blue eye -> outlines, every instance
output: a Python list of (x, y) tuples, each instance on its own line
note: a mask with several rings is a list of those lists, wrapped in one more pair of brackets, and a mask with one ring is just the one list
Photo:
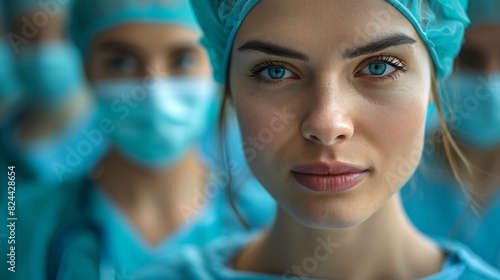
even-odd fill
[(378, 63), (372, 63), (367, 67), (369, 67), (369, 71), (371, 75), (374, 75), (379, 76), (384, 74), (387, 68), (387, 66), (385, 63), (381, 63), (377, 62)]
[(177, 69), (189, 70), (193, 68), (196, 64), (197, 60), (196, 61), (196, 56), (193, 54), (187, 53), (189, 54), (183, 54), (178, 57), (174, 60), (174, 67), (179, 68)]
[(125, 74), (130, 74), (135, 73), (138, 67), (138, 63), (135, 59), (127, 57), (120, 57), (118, 58), (110, 59), (105, 63), (108, 68), (113, 71), (118, 73)]
[(284, 77), (286, 73), (286, 70), (282, 67), (271, 67), (263, 71), (265, 74), (267, 71), (267, 75), (272, 79), (280, 79)]
[(374, 78), (392, 78), (396, 77), (399, 72), (405, 73), (407, 71), (405, 66), (397, 57), (387, 56), (383, 55), (378, 57), (374, 61), (372, 58), (372, 61), (360, 71), (357, 74), (357, 76), (371, 76)]
[(259, 76), (260, 75), (265, 78), (269, 79), (276, 80), (293, 77), (293, 73), (286, 69), (285, 67), (281, 66), (272, 66), (264, 69), (259, 72)]
[(390, 65), (386, 62), (377, 61), (371, 63), (359, 72), (364, 75), (378, 76), (382, 76), (387, 75), (395, 71), (396, 69), (395, 67)]
[(299, 77), (293, 72), (289, 70), (284, 62), (278, 61), (268, 60), (264, 62), (257, 65), (250, 69), (250, 73), (248, 76), (255, 79), (260, 83), (264, 83), (268, 85), (276, 85), (286, 81), (286, 79), (293, 78), (295, 79)]

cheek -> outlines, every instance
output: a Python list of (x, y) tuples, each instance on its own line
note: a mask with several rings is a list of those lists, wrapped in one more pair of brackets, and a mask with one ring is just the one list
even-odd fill
[(107, 79), (108, 77), (107, 71), (104, 65), (104, 61), (105, 57), (100, 53), (91, 48), (89, 51), (88, 57), (86, 57), (84, 62), (87, 80), (92, 83), (98, 80)]
[(244, 98), (235, 98), (235, 107), (239, 124), (243, 141), (245, 141), (249, 138), (257, 136), (259, 131), (265, 128), (267, 117), (259, 112), (258, 108), (254, 108), (254, 106), (248, 106), (251, 105), (246, 103)]
[(425, 104), (414, 104), (413, 106), (403, 107), (393, 111), (388, 117), (385, 123), (381, 124), (381, 125), (385, 126), (384, 131), (388, 131), (385, 135), (386, 139), (385, 139), (388, 147), (406, 147), (415, 142), (419, 143), (421, 138), (417, 136), (423, 136), (425, 122), (426, 106)]
[(290, 101), (277, 97), (270, 96), (267, 92), (263, 92), (247, 81), (241, 78), (242, 74), (233, 76), (232, 84), (237, 86), (231, 88), (233, 102), (236, 112), (241, 132), (243, 144), (247, 150), (247, 154), (252, 153), (251, 160), (258, 155), (264, 157), (271, 155), (276, 155), (276, 150), (281, 146), (288, 134), (286, 132), (293, 124), (293, 117), (296, 116), (287, 109), (293, 107)]
[(379, 149), (379, 155), (384, 163), (379, 170), (384, 179), (383, 183), (389, 186), (393, 190), (400, 188), (411, 176), (420, 161), (423, 145), (425, 118), (427, 107), (426, 100), (422, 99), (407, 104), (395, 107), (389, 111), (385, 110), (385, 114), (378, 123), (374, 123), (374, 129), (380, 132), (381, 137), (377, 139), (375, 144)]
[(257, 134), (259, 130), (263, 129), (265, 125), (266, 119), (265, 112), (262, 112), (262, 107), (256, 104), (257, 103), (248, 96), (252, 93), (247, 93), (238, 89), (236, 91), (232, 91), (233, 93), (232, 98), (240, 128), (242, 139), (243, 141), (247, 141), (251, 137)]
[(271, 169), (275, 171), (274, 175), (281, 172), (281, 166), (280, 162), (287, 150), (286, 148), (294, 138), (293, 136), (294, 130), (292, 129), (296, 124), (296, 112), (291, 110), (292, 106), (278, 106), (264, 99), (256, 98), (251, 92), (240, 95), (233, 95), (233, 99), (240, 128), (244, 152), (245, 156), (250, 167), (257, 177), (261, 174), (269, 173), (267, 170)]
[(210, 64), (210, 60), (208, 55), (204, 50), (203, 52), (199, 54), (198, 59), (200, 62), (198, 66), (197, 64), (197, 68), (199, 72), (200, 73), (195, 73), (198, 75), (202, 75), (203, 76), (212, 74), (212, 69)]
[(281, 134), (273, 130), (273, 110), (265, 104), (258, 103), (250, 98), (235, 98), (234, 103), (240, 128), (243, 145), (247, 159), (251, 165), (253, 161), (259, 161), (264, 155), (273, 154), (273, 148), (280, 139)]

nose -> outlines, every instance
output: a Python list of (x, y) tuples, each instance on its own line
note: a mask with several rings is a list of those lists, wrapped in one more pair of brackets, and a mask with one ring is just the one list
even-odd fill
[(312, 94), (308, 96), (309, 100), (304, 105), (308, 106), (307, 114), (301, 126), (301, 131), (304, 138), (318, 145), (329, 146), (347, 141), (353, 136), (354, 131), (352, 103), (355, 102), (354, 97), (347, 92), (342, 93), (340, 86), (328, 85), (312, 90)]
[(169, 71), (164, 63), (159, 63), (158, 61), (154, 60), (150, 60), (147, 65), (143, 69), (141, 75), (142, 78), (155, 78), (164, 77), (169, 75)]

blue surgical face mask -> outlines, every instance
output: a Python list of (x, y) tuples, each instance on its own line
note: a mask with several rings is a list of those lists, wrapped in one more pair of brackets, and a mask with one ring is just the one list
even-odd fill
[(18, 102), (22, 92), (21, 84), (20, 84), (15, 67), (13, 55), (12, 50), (6, 41), (0, 40), (0, 111), (0, 125), (4, 120), (8, 119), (10, 114), (15, 113), (16, 106), (12, 106)]
[(500, 145), (500, 73), (488, 75), (481, 75), (469, 73), (464, 73), (460, 74), (455, 74), (447, 81), (445, 89), (446, 94), (442, 99), (443, 112), (452, 133), (458, 141), (477, 149), (490, 149)]
[(82, 67), (82, 58), (75, 46), (67, 42), (54, 42), (37, 45), (27, 46), (21, 49), (18, 59), (18, 68), (19, 74), (25, 87), (26, 96), (26, 100), (40, 106), (51, 108), (64, 105), (76, 95), (79, 89), (81, 89), (84, 82)]
[(217, 86), (211, 78), (205, 77), (164, 77), (160, 78), (138, 79), (120, 79), (97, 82), (94, 86), (103, 116), (111, 121), (109, 126), (111, 142), (122, 154), (137, 164), (152, 169), (160, 169), (175, 163), (199, 140), (216, 116), (217, 92)]

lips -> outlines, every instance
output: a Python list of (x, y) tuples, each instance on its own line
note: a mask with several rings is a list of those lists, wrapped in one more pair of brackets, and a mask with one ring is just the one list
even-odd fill
[(341, 163), (328, 164), (324, 163), (314, 163), (305, 165), (298, 166), (292, 169), (292, 174), (295, 180), (302, 186), (310, 190), (318, 192), (344, 192), (355, 188), (368, 174), (368, 168), (362, 168), (347, 164)]

